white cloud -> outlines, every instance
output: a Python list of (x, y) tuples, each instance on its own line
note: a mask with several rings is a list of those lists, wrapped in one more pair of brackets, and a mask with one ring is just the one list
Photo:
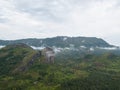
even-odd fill
[(98, 37), (103, 38), (113, 44), (119, 44), (120, 32), (120, 2), (117, 0), (0, 0), (0, 39), (10, 39), (31, 38), (36, 38), (51, 37), (59, 35), (76, 36), (87, 36)]

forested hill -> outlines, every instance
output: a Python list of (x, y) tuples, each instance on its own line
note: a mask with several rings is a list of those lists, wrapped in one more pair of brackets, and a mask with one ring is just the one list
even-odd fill
[(82, 54), (73, 52), (69, 58), (64, 54), (61, 55), (63, 56), (57, 56), (56, 55), (54, 64), (52, 63), (47, 63), (46, 64), (44, 55), (41, 54), (40, 51), (32, 49), (31, 47), (25, 44), (11, 44), (13, 45), (8, 45), (3, 48), (0, 49), (0, 90), (120, 90), (120, 56), (110, 53), (105, 53), (101, 55), (89, 54), (84, 54), (82, 58), (81, 55)]
[(53, 46), (57, 47), (61, 47), (61, 48), (73, 46), (77, 48), (78, 47), (82, 46), (89, 47), (111, 47), (113, 46), (107, 43), (107, 42), (100, 38), (92, 37), (71, 37), (63, 36), (60, 36), (51, 38), (39, 39), (28, 39), (14, 40), (0, 40), (0, 45), (7, 45), (15, 43), (22, 43), (26, 44), (30, 46), (34, 46), (38, 47), (43, 46), (48, 46), (53, 47)]

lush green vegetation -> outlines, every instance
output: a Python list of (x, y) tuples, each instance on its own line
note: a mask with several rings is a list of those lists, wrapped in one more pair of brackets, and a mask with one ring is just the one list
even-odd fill
[(98, 55), (88, 54), (82, 57), (78, 56), (77, 58), (73, 56), (69, 57), (69, 58), (63, 55), (61, 59), (58, 55), (55, 60), (56, 60), (54, 64), (52, 64), (44, 63), (44, 58), (42, 55), (34, 61), (34, 63), (30, 66), (25, 66), (29, 68), (28, 69), (24, 71), (20, 71), (16, 73), (13, 72), (21, 65), (26, 65), (28, 61), (29, 63), (30, 58), (38, 51), (33, 50), (30, 48), (16, 47), (18, 48), (6, 48), (6, 47), (0, 50), (0, 90), (120, 90), (120, 56), (115, 55), (111, 53), (107, 53), (102, 55)]

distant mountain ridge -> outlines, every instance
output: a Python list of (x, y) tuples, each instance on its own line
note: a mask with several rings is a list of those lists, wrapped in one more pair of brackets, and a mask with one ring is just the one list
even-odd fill
[(91, 37), (72, 37), (62, 36), (58, 36), (56, 37), (50, 38), (40, 39), (30, 38), (32, 39), (28, 39), (12, 40), (0, 40), (0, 45), (7, 45), (17, 43), (22, 43), (26, 44), (30, 46), (40, 47), (43, 46), (58, 47), (64, 48), (67, 47), (72, 47), (70, 46), (74, 47), (79, 48), (77, 47), (84, 46), (89, 48), (90, 47), (113, 47), (113, 45), (111, 45), (102, 39), (101, 38)]

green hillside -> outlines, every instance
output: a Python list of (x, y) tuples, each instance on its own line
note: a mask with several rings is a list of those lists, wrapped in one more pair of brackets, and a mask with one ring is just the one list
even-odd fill
[[(41, 55), (40, 51), (33, 50), (32, 48), (24, 44), (17, 44), (13, 45), (9, 45), (4, 48), (0, 49), (0, 90), (120, 90), (120, 56), (115, 55), (111, 53), (106, 53), (102, 55), (87, 54), (80, 57), (79, 54), (77, 58), (74, 54), (70, 57), (69, 58), (63, 55), (62, 55), (60, 59), (60, 56), (56, 56), (55, 59), (55, 63), (53, 64), (45, 63), (44, 60), (44, 56)], [(30, 61), (33, 60), (33, 62)]]
[(30, 61), (33, 56), (38, 53), (38, 52), (34, 50), (30, 47), (24, 44), (16, 44), (14, 45), (9, 45), (1, 49), (0, 50), (0, 75), (4, 74), (8, 74), (13, 73), (18, 70), (20, 71), (19, 69), (26, 66), (26, 70), (27, 68), (28, 65), (27, 65)]

